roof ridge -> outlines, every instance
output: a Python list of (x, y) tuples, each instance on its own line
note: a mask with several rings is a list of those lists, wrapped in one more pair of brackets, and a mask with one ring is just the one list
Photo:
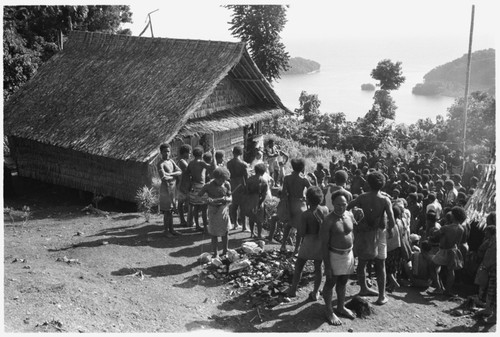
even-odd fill
[(70, 32), (69, 37), (69, 43), (74, 42), (77, 44), (83, 43), (87, 45), (98, 45), (105, 42), (108, 46), (111, 43), (115, 43), (118, 45), (122, 45), (126, 44), (130, 41), (135, 42), (150, 43), (155, 42), (162, 43), (176, 43), (180, 42), (201, 44), (206, 43), (210, 44), (215, 43), (231, 45), (246, 45), (245, 42), (238, 42), (215, 40), (192, 39), (180, 38), (153, 37), (143, 37), (119, 34), (110, 34), (98, 32), (92, 32), (75, 30)]

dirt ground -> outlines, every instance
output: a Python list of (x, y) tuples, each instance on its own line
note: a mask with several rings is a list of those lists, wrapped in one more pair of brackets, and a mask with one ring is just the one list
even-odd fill
[[(142, 214), (133, 211), (130, 207), (103, 200), (99, 206), (106, 214), (81, 211), (90, 202), (79, 199), (75, 191), (38, 183), (34, 184), (24, 179), (17, 179), (15, 183), (17, 195), (4, 198), (4, 206), (16, 210), (7, 215), (4, 211), (4, 332), (60, 332), (67, 333), (90, 332), (189, 332), (201, 330), (221, 330), (229, 332), (496, 332), (496, 325), (487, 325), (471, 311), (464, 310), (463, 302), (471, 292), (470, 287), (458, 286), (460, 298), (431, 297), (421, 288), (402, 287), (389, 294), (390, 302), (383, 306), (373, 305), (374, 313), (367, 318), (343, 319), (344, 325), (332, 327), (325, 322), (323, 301), (309, 302), (307, 296), (312, 287), (312, 281), (304, 283), (298, 292), (298, 297), (289, 302), (269, 307), (259, 304), (246, 288), (236, 288), (222, 279), (211, 279), (197, 259), (201, 253), (210, 251), (210, 237), (191, 229), (178, 227), (184, 236), (173, 238), (162, 237), (162, 216), (155, 215), (147, 222)], [(249, 233), (230, 231), (230, 248), (238, 248), (248, 239)], [(347, 299), (355, 295), (359, 290), (354, 277), (348, 282)], [(21, 211), (24, 205), (30, 207), (29, 218)], [(266, 244), (265, 250), (274, 250), (279, 247), (275, 244)], [(376, 298), (366, 298), (373, 303)]]

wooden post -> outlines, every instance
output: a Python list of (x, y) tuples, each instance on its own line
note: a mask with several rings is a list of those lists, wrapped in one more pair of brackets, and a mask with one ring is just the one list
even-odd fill
[(476, 6), (472, 5), (471, 20), (470, 31), (468, 51), (468, 55), (466, 75), (465, 91), (464, 104), (464, 118), (463, 141), (463, 155), (462, 176), (464, 173), (466, 158), (465, 152), (466, 150), (466, 142), (467, 120), (468, 97), (469, 87), (470, 70), (471, 58), (471, 53), (473, 36), (474, 16), (474, 12)]

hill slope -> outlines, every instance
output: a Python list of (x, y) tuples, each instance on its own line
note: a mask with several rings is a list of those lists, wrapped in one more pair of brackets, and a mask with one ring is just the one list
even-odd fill
[[(417, 84), (412, 90), (412, 93), (418, 95), (442, 95), (455, 97), (464, 95), (465, 86), (467, 63), (467, 54), (464, 54), (462, 57), (440, 66), (433, 69), (424, 76), (424, 83)], [(469, 92), (480, 90), (485, 91), (493, 95), (495, 94), (495, 50), (493, 48), (472, 52), (471, 59)]]
[(293, 57), (295, 58), (291, 58), (289, 62), (290, 68), (285, 72), (281, 75), (290, 75), (307, 74), (312, 72), (316, 72), (320, 70), (320, 65), (318, 62), (311, 60), (306, 59), (299, 57)]

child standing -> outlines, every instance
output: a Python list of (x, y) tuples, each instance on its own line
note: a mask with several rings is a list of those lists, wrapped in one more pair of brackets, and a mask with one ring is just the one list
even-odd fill
[(191, 154), (192, 150), (191, 146), (188, 144), (183, 144), (179, 150), (179, 156), (178, 165), (182, 172), (179, 183), (177, 186), (178, 212), (180, 220), (181, 226), (190, 226), (193, 224), (188, 224), (185, 219), (184, 215), (185, 205), (189, 206), (189, 202), (188, 195), (189, 197), (190, 178), (186, 171), (188, 166), (189, 158)]
[(208, 233), (213, 237), (211, 238), (213, 253), (213, 257), (218, 257), (218, 237), (220, 236), (222, 239), (223, 248), (222, 255), (226, 255), (228, 248), (228, 233), (231, 227), (231, 223), (229, 213), (229, 205), (231, 201), (231, 186), (229, 182), (230, 174), (226, 168), (222, 167), (217, 167), (212, 174), (213, 179), (208, 183), (202, 187), (198, 194), (199, 198), (205, 194), (208, 194)]
[(262, 239), (262, 229), (264, 218), (264, 210), (262, 206), (267, 196), (267, 192), (269, 188), (267, 180), (263, 176), (266, 171), (266, 167), (264, 163), (255, 164), (254, 170), (255, 174), (248, 179), (245, 193), (246, 197), (246, 201), (241, 206), (242, 215), (249, 217), (250, 237), (252, 238), (255, 236), (254, 227), (257, 223), (257, 238)]
[[(213, 167), (214, 163), (210, 164), (206, 163), (202, 158), (203, 154), (203, 148), (198, 146), (193, 149), (194, 158), (188, 165), (186, 171), (190, 178), (190, 186), (189, 201), (191, 210), (188, 214), (188, 223), (191, 224), (194, 216), (194, 222), (196, 226), (195, 230), (204, 232), (204, 229), (199, 224), (199, 213), (206, 201), (199, 195), (199, 192), (206, 183), (206, 178), (207, 170)], [(206, 228), (206, 218), (203, 218), (203, 224)]]
[(160, 193), (160, 210), (164, 215), (164, 220), (165, 236), (170, 237), (173, 235), (179, 235), (181, 234), (173, 229), (173, 220), (172, 211), (174, 210), (176, 203), (176, 198), (175, 194), (176, 188), (176, 178), (182, 174), (181, 170), (177, 165), (170, 157), (171, 153), (170, 144), (164, 143), (160, 145), (160, 149), (162, 160), (158, 164), (158, 172), (161, 180)]
[(301, 222), (297, 230), (299, 237), (304, 237), (298, 253), (298, 257), (296, 262), (292, 285), (287, 295), (295, 298), (298, 285), (300, 280), (305, 263), (309, 260), (313, 260), (315, 273), (314, 284), (314, 289), (309, 295), (309, 299), (316, 301), (318, 296), (322, 278), (322, 272), (321, 268), (322, 260), (321, 241), (319, 235), (320, 228), (326, 215), (328, 215), (328, 207), (319, 205), (323, 198), (323, 194), (321, 188), (316, 186), (312, 186), (306, 190), (306, 199), (309, 209), (302, 213)]

